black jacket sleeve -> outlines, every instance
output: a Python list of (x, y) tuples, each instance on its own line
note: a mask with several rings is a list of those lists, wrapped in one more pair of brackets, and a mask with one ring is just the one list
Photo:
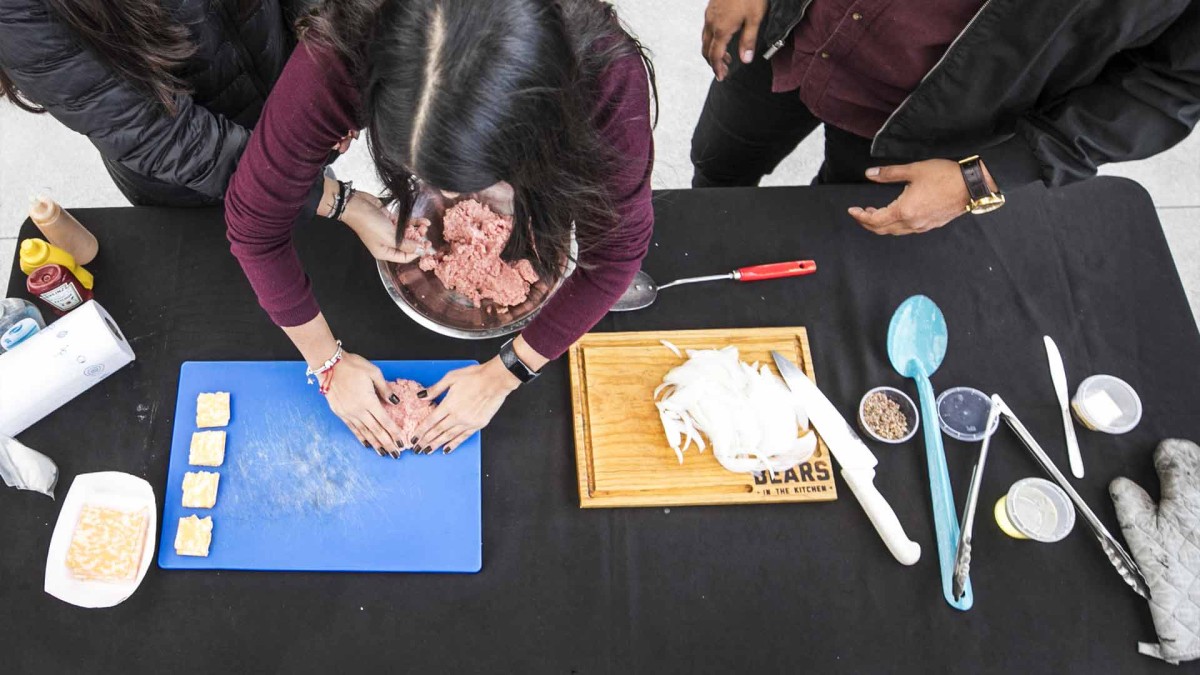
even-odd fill
[(173, 116), (152, 96), (119, 77), (96, 55), (79, 44), (66, 26), (62, 25), (39, 0), (0, 0), (0, 63), (23, 94), (73, 131), (86, 135), (103, 156), (135, 172), (171, 184), (180, 185), (215, 198), (222, 197), (250, 131), (197, 105), (187, 96), (177, 96), (178, 111)]
[(1100, 164), (1146, 158), (1168, 149), (1187, 137), (1200, 119), (1200, 1), (1194, 1), (1149, 45), (1125, 51), (1113, 58), (1094, 82), (1075, 89), (1020, 118), (1013, 139), (980, 153), (1002, 189), (1010, 189), (1039, 180), (1051, 186), (1074, 182), (1094, 175)]

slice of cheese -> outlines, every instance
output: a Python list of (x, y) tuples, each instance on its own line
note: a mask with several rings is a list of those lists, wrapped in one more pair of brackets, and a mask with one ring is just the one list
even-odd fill
[(177, 534), (174, 545), (177, 554), (183, 556), (207, 557), (211, 542), (213, 525), (212, 518), (208, 516), (202, 519), (194, 515), (179, 519)]
[(222, 427), (229, 423), (231, 411), (230, 404), (230, 394), (226, 392), (216, 392), (214, 393), (200, 393), (197, 398), (196, 426), (199, 428)]
[(199, 472), (186, 472), (183, 481), (183, 486), (182, 506), (188, 508), (212, 508), (216, 502), (220, 473), (201, 471)]
[(78, 579), (112, 581), (134, 580), (139, 570), (145, 543), (148, 519), (146, 509), (133, 512), (85, 505), (82, 509), (68, 549), (66, 563), (72, 575)]
[(197, 466), (206, 466), (215, 467), (222, 466), (225, 452), (226, 436), (226, 431), (205, 431), (193, 433), (189, 451), (189, 464)]

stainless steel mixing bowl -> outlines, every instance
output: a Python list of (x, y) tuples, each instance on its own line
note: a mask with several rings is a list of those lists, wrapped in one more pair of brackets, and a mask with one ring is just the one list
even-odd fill
[[(573, 241), (571, 258), (562, 275), (550, 280), (543, 279), (533, 285), (525, 302), (508, 308), (485, 299), (479, 307), (475, 307), (470, 300), (458, 293), (447, 289), (433, 272), (421, 270), (416, 261), (400, 264), (377, 260), (378, 270), (385, 289), (401, 310), (417, 323), (439, 334), (462, 339), (490, 339), (518, 332), (531, 321), (574, 269), (573, 260), (576, 248)], [(450, 201), (439, 193), (417, 186), (411, 218), (428, 218), (431, 223), (427, 236), (436, 248), (446, 246), (441, 236), (444, 212), (454, 204), (477, 195), (462, 195)]]

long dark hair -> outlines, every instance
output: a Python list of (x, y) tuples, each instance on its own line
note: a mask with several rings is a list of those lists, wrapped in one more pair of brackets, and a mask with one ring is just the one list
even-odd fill
[[(176, 112), (176, 95), (191, 93), (188, 84), (176, 74), (179, 66), (195, 54), (196, 49), (185, 26), (177, 24), (158, 0), (43, 0), (54, 17), (66, 25), (82, 46), (90, 50), (114, 70), (119, 77), (155, 98), (170, 113)], [(40, 113), (46, 111), (23, 96), (9, 75), (0, 66), (0, 95), (26, 111)], [(254, 10), (261, 0), (239, 0), (238, 14), (242, 18)]]
[(350, 64), (362, 87), (364, 124), (369, 129), (368, 144), (380, 177), (404, 215), (410, 211), (413, 175), (437, 188), (460, 193), (473, 193), (503, 180), (514, 187), (514, 229), (504, 254), (508, 259), (529, 258), (542, 274), (554, 274), (569, 254), (572, 223), (581, 252), (599, 243), (619, 224), (607, 185), (619, 160), (598, 135), (592, 117), (601, 74), (619, 58), (641, 56), (653, 84), (653, 70), (639, 43), (623, 31), (610, 6), (597, 0), (328, 0), (316, 13), (300, 21), (305, 42), (335, 48)]

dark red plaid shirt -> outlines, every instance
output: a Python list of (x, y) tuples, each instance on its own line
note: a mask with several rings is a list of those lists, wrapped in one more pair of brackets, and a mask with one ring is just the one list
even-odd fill
[(935, 65), (981, 7), (983, 0), (929, 0), (921, 2), (901, 0), (814, 0), (789, 41), (773, 58), (773, 92), (797, 91), (803, 103), (822, 121), (865, 138), (874, 137), (887, 119)]

